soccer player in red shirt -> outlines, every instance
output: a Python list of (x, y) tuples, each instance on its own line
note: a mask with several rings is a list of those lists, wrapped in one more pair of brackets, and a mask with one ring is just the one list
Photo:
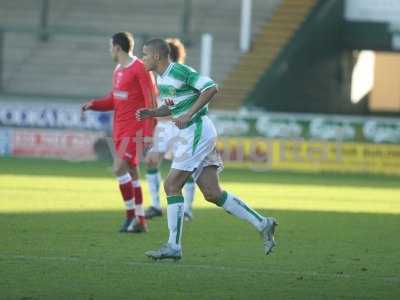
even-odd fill
[(132, 34), (127, 32), (120, 32), (113, 35), (110, 44), (110, 50), (112, 58), (117, 64), (113, 74), (112, 91), (104, 97), (92, 100), (82, 106), (82, 112), (87, 110), (104, 111), (114, 111), (113, 130), (113, 140), (116, 153), (113, 170), (118, 179), (120, 189), (126, 208), (126, 220), (121, 228), (120, 232), (129, 232), (138, 233), (147, 231), (147, 226), (144, 215), (142, 191), (139, 180), (138, 171), (138, 148), (143, 146), (143, 137), (151, 137), (153, 130), (154, 124), (136, 120), (135, 114), (138, 109), (149, 107), (153, 107), (155, 102), (155, 88), (154, 81), (151, 74), (145, 70), (143, 62), (132, 54), (133, 47), (134, 43)]

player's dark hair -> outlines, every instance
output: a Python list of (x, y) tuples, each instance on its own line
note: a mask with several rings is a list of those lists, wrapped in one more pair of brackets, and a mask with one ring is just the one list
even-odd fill
[(119, 33), (115, 33), (112, 37), (112, 43), (115, 47), (115, 45), (119, 45), (124, 52), (128, 53), (132, 51), (134, 46), (134, 42), (133, 35), (129, 32), (117, 32)]
[(168, 57), (170, 53), (170, 48), (168, 44), (165, 40), (157, 38), (153, 39), (152, 39), (146, 42), (144, 45), (145, 46), (152, 48), (154, 51), (158, 53), (161, 59), (163, 59), (168, 58)]
[(166, 41), (168, 44), (170, 48), (170, 52), (169, 56), (170, 58), (173, 62), (184, 63), (186, 58), (186, 51), (184, 46), (182, 42), (177, 38), (167, 38)]

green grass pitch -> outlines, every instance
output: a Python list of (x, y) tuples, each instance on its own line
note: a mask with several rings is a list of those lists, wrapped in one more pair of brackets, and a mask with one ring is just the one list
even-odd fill
[[(241, 197), (264, 214), (275, 216), (279, 221), (277, 237), (278, 245), (272, 255), (264, 256), (262, 249), (262, 242), (256, 231), (248, 224), (205, 202), (198, 189), (194, 205), (194, 221), (183, 225), (183, 259), (178, 262), (168, 261), (154, 262), (144, 256), (145, 251), (160, 246), (167, 238), (166, 217), (149, 222), (150, 232), (144, 235), (122, 234), (116, 233), (123, 219), (122, 203), (116, 183), (106, 163), (78, 163), (58, 161), (2, 158), (0, 164), (0, 299), (34, 300), (39, 299), (357, 299), (400, 299), (400, 177), (326, 174), (256, 173), (246, 170), (227, 168), (221, 175), (223, 187)], [(142, 179), (146, 201), (148, 205), (148, 187)]]

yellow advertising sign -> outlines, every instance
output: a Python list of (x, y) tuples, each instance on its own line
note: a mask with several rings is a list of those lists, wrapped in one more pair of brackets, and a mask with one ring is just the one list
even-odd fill
[(400, 175), (400, 145), (358, 143), (300, 140), (269, 140), (261, 138), (257, 139), (253, 138), (220, 138), (218, 142), (217, 147), (227, 165), (234, 166), (244, 166), (261, 170), (282, 170), (315, 171), (352, 172), (374, 173), (395, 174)]

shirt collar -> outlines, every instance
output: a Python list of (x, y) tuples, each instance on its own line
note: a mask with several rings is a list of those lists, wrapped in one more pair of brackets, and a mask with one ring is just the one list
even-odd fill
[(171, 62), (165, 70), (160, 76), (160, 77), (164, 78), (169, 73), (171, 69), (174, 64), (174, 63)]

